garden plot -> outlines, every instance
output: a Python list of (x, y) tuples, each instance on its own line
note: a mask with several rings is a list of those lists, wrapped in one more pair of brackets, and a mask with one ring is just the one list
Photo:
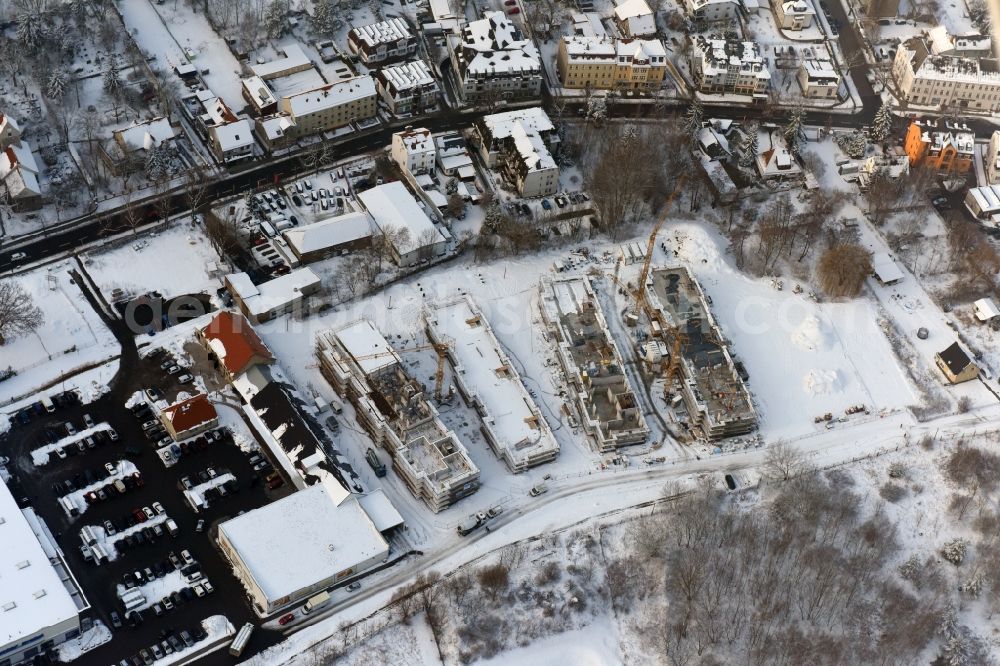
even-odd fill
[(68, 272), (75, 266), (69, 262), (62, 262), (10, 278), (26, 290), (42, 313), (44, 321), (35, 332), (10, 339), (4, 344), (1, 365), (13, 369), (18, 375), (0, 384), (0, 402), (5, 403), (35, 391), (61, 378), (105, 362), (118, 351), (118, 345), (112, 333), (84, 299), (79, 289), (71, 283)]
[(188, 224), (176, 224), (163, 232), (142, 235), (139, 240), (130, 239), (114, 249), (89, 253), (84, 260), (89, 273), (108, 301), (117, 300), (111, 295), (118, 289), (133, 296), (157, 290), (167, 298), (188, 294), (201, 293), (212, 294), (221, 284), (221, 260), (199, 226)]
[(60, 504), (69, 516), (69, 507), (75, 508), (79, 515), (83, 513), (89, 508), (89, 504), (85, 501), (85, 495), (90, 492), (103, 488), (107, 484), (131, 475), (138, 471), (136, 467), (132, 462), (124, 460), (115, 461), (116, 472), (107, 477), (99, 480), (82, 488), (76, 490), (63, 497), (67, 502), (60, 502)]
[(75, 444), (98, 432), (111, 430), (111, 427), (106, 423), (100, 423), (92, 427), (79, 432), (74, 435), (65, 437), (53, 443), (32, 450), (31, 455), (32, 461), (35, 466), (45, 466), (50, 460), (50, 454), (54, 452), (58, 449), (67, 447)]

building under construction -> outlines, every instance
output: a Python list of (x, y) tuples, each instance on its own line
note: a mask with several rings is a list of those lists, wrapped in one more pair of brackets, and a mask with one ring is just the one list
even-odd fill
[(435, 513), (478, 490), (480, 472), (455, 434), (443, 424), (436, 409), (427, 399), (423, 386), (405, 372), (399, 355), (369, 320), (359, 320), (339, 329), (320, 333), (316, 351), (321, 371), (337, 393), (355, 406), (357, 420), (377, 445), (386, 449), (392, 457), (393, 467), (416, 497), (423, 499)]
[[(680, 331), (680, 341), (676, 340), (669, 330), (659, 331), (659, 326), (654, 326), (654, 334), (666, 337), (662, 344), (655, 340), (646, 346), (646, 360), (654, 365), (676, 348), (680, 358), (673, 363), (678, 369), (673, 378), (691, 418), (691, 427), (700, 431), (707, 439), (714, 440), (747, 433), (757, 426), (757, 417), (749, 392), (737, 371), (719, 329), (710, 312), (704, 293), (685, 267), (653, 269), (646, 284), (646, 297), (651, 307), (661, 312), (667, 327)], [(667, 391), (677, 390), (668, 385)]]
[(433, 342), (448, 348), (447, 354), (452, 363), (454, 382), (466, 402), (474, 406), (482, 420), (482, 431), (494, 453), (516, 474), (538, 465), (555, 460), (559, 452), (559, 446), (533, 399), (524, 386), (518, 373), (497, 340), (489, 324), (470, 298), (465, 297), (430, 307), (423, 317), (428, 336)]
[(557, 280), (544, 280), (540, 286), (540, 309), (545, 324), (557, 343), (557, 355), (570, 387), (574, 404), (585, 430), (593, 437), (599, 452), (610, 452), (620, 447), (645, 442), (649, 432), (635, 395), (624, 372), (621, 356), (609, 330), (588, 278), (577, 277)]

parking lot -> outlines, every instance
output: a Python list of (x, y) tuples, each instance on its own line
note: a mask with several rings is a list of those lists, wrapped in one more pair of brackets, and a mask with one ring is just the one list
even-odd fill
[[(93, 615), (114, 630), (114, 639), (73, 662), (84, 664), (118, 664), (134, 656), (141, 663), (195, 639), (203, 619), (223, 614), (237, 627), (255, 619), (242, 588), (210, 538), (217, 523), (289, 492), (264, 459), (239, 450), (225, 428), (215, 429), (180, 445), (164, 440), (158, 428), (142, 425), (157, 418), (146, 405), (150, 397), (173, 401), (180, 390), (192, 391), (183, 367), (169, 375), (161, 366), (172, 360), (162, 352), (141, 360), (135, 372), (152, 391), (127, 409), (129, 395), (113, 392), (88, 405), (81, 405), (70, 393), (53, 401), (50, 412), (40, 403), (32, 408), (29, 423), (16, 422), (0, 443), (0, 451), (11, 459), (11, 490), (21, 503), (30, 503), (50, 526), (93, 609)], [(255, 637), (254, 647), (260, 649), (268, 639)]]

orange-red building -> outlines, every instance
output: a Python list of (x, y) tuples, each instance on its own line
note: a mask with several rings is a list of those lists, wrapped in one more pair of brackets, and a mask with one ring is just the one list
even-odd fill
[(910, 161), (911, 166), (924, 166), (944, 172), (966, 173), (972, 168), (975, 139), (974, 134), (968, 131), (961, 131), (946, 125), (944, 131), (939, 130), (935, 124), (917, 121), (912, 121), (908, 129), (904, 144), (905, 151)]

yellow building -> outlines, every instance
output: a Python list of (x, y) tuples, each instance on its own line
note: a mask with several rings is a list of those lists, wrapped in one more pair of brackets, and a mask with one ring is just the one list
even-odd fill
[(560, 42), (557, 63), (560, 80), (564, 87), (578, 89), (621, 89), (651, 91), (660, 89), (665, 78), (666, 64), (666, 51), (659, 40), (645, 40), (639, 39), (615, 40), (581, 36), (562, 37)]

